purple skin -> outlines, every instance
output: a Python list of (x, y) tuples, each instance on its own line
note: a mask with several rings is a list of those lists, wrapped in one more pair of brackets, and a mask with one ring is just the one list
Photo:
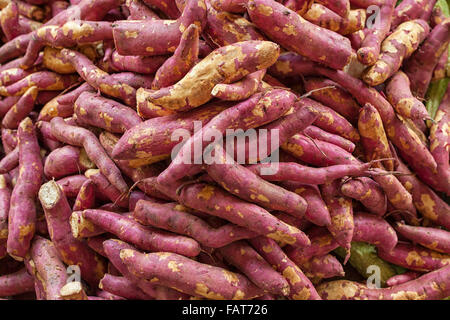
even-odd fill
[(4, 156), (0, 162), (0, 173), (3, 174), (7, 173), (19, 165), (19, 148), (17, 147), (10, 152), (6, 155)]
[(191, 237), (204, 246), (215, 248), (220, 248), (234, 241), (251, 238), (258, 235), (247, 229), (230, 224), (226, 224), (218, 228), (213, 228), (207, 223), (200, 218), (193, 215), (180, 209), (177, 209), (177, 205), (173, 203), (159, 204), (152, 201), (138, 201), (132, 217), (143, 225), (148, 225), (179, 234), (185, 235)]
[(417, 19), (421, 19), (427, 21), (430, 19), (436, 0), (427, 0), (423, 1), (411, 0), (404, 0), (395, 8), (393, 17), (391, 25), (392, 30), (402, 23), (406, 21)]
[(129, 16), (126, 18), (129, 20), (143, 20), (160, 19), (158, 15), (151, 10), (147, 5), (140, 0), (128, 0), (124, 3), (129, 12)]
[(81, 149), (79, 148), (68, 145), (59, 148), (54, 150), (48, 154), (45, 160), (44, 167), (44, 172), (45, 176), (49, 179), (53, 178), (58, 179), (71, 175), (78, 173), (83, 172), (88, 169), (93, 167), (93, 163), (86, 159), (80, 158)]
[(19, 125), (22, 120), (29, 115), (29, 113), (33, 110), (38, 93), (38, 87), (34, 86), (28, 89), (20, 98), (14, 106), (7, 112), (2, 121), (2, 127), (9, 129), (16, 129)]
[(20, 96), (7, 96), (9, 97), (5, 97), (1, 100), (0, 101), (0, 117), (3, 118), (7, 113), (17, 102), (20, 98)]
[(78, 194), (84, 182), (88, 180), (84, 175), (72, 175), (74, 176), (70, 176), (57, 180), (56, 183), (61, 187), (63, 192), (66, 196), (66, 197), (75, 198)]
[(336, 277), (341, 277), (345, 275), (342, 264), (334, 256), (330, 254), (325, 254), (327, 255), (314, 257), (312, 259), (305, 262), (299, 265), (299, 266), (308, 278), (317, 280), (320, 279), (326, 279)]
[(145, 294), (142, 290), (135, 286), (133, 282), (127, 278), (122, 276), (116, 276), (106, 273), (99, 283), (99, 288), (108, 292), (122, 297), (127, 299), (134, 300), (148, 300), (153, 298)]
[(128, 199), (127, 195), (122, 194), (119, 190), (112, 185), (110, 183), (102, 173), (97, 169), (90, 169), (85, 172), (85, 176), (89, 178), (89, 179), (93, 181), (96, 187), (96, 193), (101, 194), (111, 201), (113, 203), (118, 206), (122, 208), (128, 208)]
[(378, 216), (382, 216), (386, 213), (388, 201), (386, 196), (383, 190), (378, 183), (369, 178), (365, 177), (359, 177), (361, 178), (352, 179), (342, 184), (340, 190), (342, 194), (353, 199), (360, 201), (364, 206), (368, 210), (372, 213)]
[(321, 226), (327, 226), (331, 223), (331, 219), (330, 214), (325, 203), (322, 198), (319, 190), (316, 185), (307, 185), (296, 182), (290, 181), (288, 182), (283, 182), (282, 185), (283, 187), (296, 193), (303, 197), (306, 201), (308, 205), (305, 214), (305, 218), (310, 221), (316, 225)]
[(62, 261), (68, 265), (77, 265), (80, 267), (81, 277), (87, 281), (91, 286), (97, 286), (99, 281), (102, 277), (106, 269), (104, 260), (88, 247), (86, 243), (74, 238), (71, 232), (70, 219), (72, 212), (72, 208), (70, 207), (66, 197), (57, 183), (53, 179), (42, 186), (39, 191), (39, 199), (44, 210), (50, 237), (61, 258)]
[(9, 174), (2, 174), (0, 177), (0, 239), (6, 239), (8, 236), (8, 216), (9, 212), (11, 195), (12, 189)]
[(167, 56), (127, 56), (121, 55), (114, 51), (111, 57), (111, 64), (113, 68), (119, 71), (128, 71), (143, 74), (154, 74), (163, 64), (167, 60)]
[(378, 246), (376, 247), (385, 251), (389, 251), (395, 247), (398, 241), (397, 235), (395, 231), (384, 219), (370, 214), (360, 212), (354, 214), (354, 222), (355, 228), (353, 236), (352, 241), (363, 241)]
[(200, 246), (195, 240), (182, 236), (175, 235), (160, 231), (150, 227), (144, 227), (131, 218), (126, 217), (116, 213), (100, 210), (88, 210), (83, 211), (83, 217), (107, 231), (116, 235), (121, 239), (130, 243), (134, 244), (139, 248), (150, 251), (165, 251), (179, 253), (188, 256), (196, 256), (200, 251)]
[(110, 132), (117, 133), (122, 133), (138, 124), (142, 123), (141, 119), (134, 110), (113, 100), (101, 97), (95, 93), (87, 92), (83, 92), (74, 103), (74, 111), (77, 123), (84, 125), (88, 125), (104, 129)]
[(86, 82), (79, 86), (75, 89), (67, 93), (59, 95), (44, 105), (39, 114), (38, 121), (49, 121), (53, 118), (57, 116), (64, 118), (69, 117), (73, 115), (74, 111), (73, 105), (81, 93), (86, 92), (92, 92), (95, 90)]
[(12, 192), (10, 204), (7, 248), (10, 255), (20, 260), (24, 258), (30, 247), (35, 230), (36, 212), (36, 206), (35, 202), (41, 183), (43, 176), (43, 168), (39, 145), (37, 140), (35, 128), (30, 118), (25, 118), (20, 124), (18, 132), (19, 162), (19, 176)]
[[(305, 20), (293, 11), (278, 3), (272, 0), (253, 0), (248, 3), (247, 10), (251, 20), (254, 24), (270, 38), (288, 50), (298, 53), (313, 60), (335, 69), (342, 69), (349, 63), (353, 53), (350, 42), (348, 39), (334, 32), (317, 26)], [(286, 25), (292, 26), (287, 30)], [(312, 33), (316, 36), (311, 37)]]
[(448, 254), (450, 254), (450, 232), (441, 229), (424, 227), (410, 226), (398, 222), (395, 228), (397, 232), (401, 235), (414, 243), (417, 243), (423, 246), (432, 250)]
[(217, 84), (212, 90), (211, 94), (217, 98), (228, 101), (237, 101), (246, 99), (255, 93), (260, 89), (262, 83), (261, 81), (265, 74), (266, 70), (264, 69), (250, 74), (241, 80), (232, 84)]
[(448, 45), (450, 41), (450, 20), (446, 19), (435, 27), (433, 29), (423, 43), (420, 49), (413, 54), (410, 59), (406, 61), (403, 69), (411, 82), (411, 89), (414, 95), (420, 99), (424, 98), (433, 75), (434, 70), (439, 61), (439, 59), (443, 52), (448, 49)]
[(0, 72), (0, 82), (2, 86), (7, 86), (12, 84), (26, 77), (31, 74), (41, 70), (43, 68), (39, 67), (35, 67), (25, 70), (24, 70), (20, 68), (14, 68), (6, 69)]
[(195, 65), (198, 59), (199, 49), (199, 29), (195, 24), (191, 24), (183, 33), (179, 44), (173, 55), (163, 63), (156, 73), (151, 88), (156, 90), (165, 87), (167, 87), (174, 84), (186, 75), (189, 70)]
[(27, 272), (26, 268), (23, 268), (18, 271), (7, 275), (0, 276), (0, 297), (8, 297), (18, 295), (23, 293), (32, 292), (34, 291), (34, 277)]
[(195, 24), (202, 30), (206, 21), (206, 7), (204, 1), (188, 0), (186, 7), (180, 17), (176, 20), (147, 20), (131, 21), (129, 20), (115, 21), (113, 25), (113, 35), (116, 49), (119, 54), (124, 55), (145, 55), (149, 56), (164, 55), (173, 53), (180, 42), (182, 36), (182, 32), (192, 24)]
[(356, 147), (354, 143), (349, 140), (344, 138), (339, 135), (333, 134), (319, 128), (315, 126), (309, 126), (303, 130), (303, 134), (313, 139), (319, 140), (333, 144), (351, 153), (353, 153)]

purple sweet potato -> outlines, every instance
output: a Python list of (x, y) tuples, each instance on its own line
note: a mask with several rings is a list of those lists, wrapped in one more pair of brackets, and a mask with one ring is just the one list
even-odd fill
[(429, 249), (443, 253), (450, 254), (450, 233), (447, 231), (435, 228), (425, 227), (410, 226), (402, 223), (397, 223), (395, 230), (403, 237), (415, 243), (417, 243)]
[(95, 166), (88, 158), (84, 149), (68, 145), (54, 150), (48, 154), (45, 160), (44, 167), (44, 173), (47, 178), (52, 179), (50, 178), (59, 179), (71, 175), (83, 172), (88, 169), (94, 168)]

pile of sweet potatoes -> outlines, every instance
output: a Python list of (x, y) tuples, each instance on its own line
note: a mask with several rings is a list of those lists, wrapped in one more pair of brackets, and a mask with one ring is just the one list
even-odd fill
[(444, 299), (450, 296), (450, 80), (449, 67), (450, 11), (446, 0), (53, 0), (0, 0), (0, 119), (1, 123), (0, 166), (0, 298), (50, 300), (292, 299), (297, 300), (346, 299)]

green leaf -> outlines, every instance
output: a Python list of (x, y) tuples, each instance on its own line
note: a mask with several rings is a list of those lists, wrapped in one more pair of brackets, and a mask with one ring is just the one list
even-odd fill
[(434, 119), (437, 112), (439, 106), (445, 94), (450, 78), (445, 78), (438, 81), (431, 83), (426, 96), (426, 106), (429, 113), (432, 119)]

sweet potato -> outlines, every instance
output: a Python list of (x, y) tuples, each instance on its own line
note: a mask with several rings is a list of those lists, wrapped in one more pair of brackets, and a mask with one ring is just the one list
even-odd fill
[(73, 175), (57, 180), (56, 182), (61, 188), (66, 197), (76, 197), (81, 189), (82, 186), (84, 182), (88, 180), (84, 175)]
[(202, 31), (206, 18), (206, 8), (204, 0), (200, 1), (187, 1), (187, 4), (180, 17), (176, 20), (139, 20), (133, 21), (127, 20), (119, 21), (115, 21), (113, 25), (113, 34), (115, 46), (118, 53), (122, 55), (161, 55), (173, 53), (180, 41), (183, 32), (190, 24), (196, 24)]
[(89, 209), (82, 212), (83, 217), (105, 230), (114, 234), (123, 240), (131, 243), (144, 250), (155, 251), (166, 251), (179, 253), (188, 256), (196, 256), (200, 251), (199, 244), (193, 239), (168, 233), (149, 227), (144, 227), (131, 218), (116, 213), (100, 210), (95, 210)]
[(120, 257), (130, 271), (134, 274), (138, 276), (149, 280), (154, 279), (154, 283), (169, 286), (179, 291), (196, 296), (200, 296), (211, 299), (230, 299), (237, 300), (253, 298), (263, 294), (262, 290), (259, 289), (245, 277), (218, 267), (202, 264), (188, 258), (172, 253), (163, 252), (144, 254), (138, 252), (134, 250), (126, 249), (120, 251)]
[(13, 296), (28, 292), (34, 292), (34, 278), (27, 271), (25, 267), (20, 270), (10, 274), (0, 276), (0, 296), (2, 297)]
[[(246, 100), (241, 102), (234, 106), (223, 111), (209, 121), (205, 127), (198, 131), (182, 146), (169, 166), (158, 178), (158, 183), (167, 184), (173, 181), (183, 178), (186, 174), (188, 169), (194, 165), (203, 163), (205, 159), (204, 152), (206, 146), (210, 144), (210, 140), (218, 132), (225, 134), (228, 129), (240, 129), (244, 130), (254, 128), (277, 119), (287, 112), (296, 100), (296, 95), (283, 89), (273, 89), (264, 93), (257, 93)], [(201, 154), (192, 154), (196, 145), (201, 145)]]
[[(294, 162), (282, 162), (277, 164), (278, 168), (277, 172), (274, 172), (267, 175), (261, 174), (263, 168), (270, 167), (271, 164), (256, 164), (248, 166), (247, 169), (258, 175), (266, 181), (295, 181), (304, 184), (318, 185), (328, 183), (340, 178), (347, 176), (352, 176), (354, 177), (367, 175), (369, 167), (373, 164), (369, 162), (368, 163), (339, 165), (317, 168), (304, 166)], [(231, 187), (228, 184), (227, 187)]]
[[(87, 296), (81, 283), (82, 282), (74, 281), (73, 282), (69, 282), (60, 289), (60, 296), (65, 300), (88, 300), (88, 296)], [(63, 2), (61, 1), (57, 1), (53, 3)]]
[[(383, 125), (381, 117), (377, 110), (371, 104), (366, 104), (360, 111), (358, 122), (358, 129), (361, 136), (361, 140), (365, 153), (366, 158), (368, 161), (380, 159), (387, 159), (392, 158), (392, 156), (386, 134)], [(386, 160), (382, 163), (387, 169), (392, 171), (393, 167), (393, 160)]]
[(245, 77), (241, 80), (232, 84), (216, 84), (211, 92), (213, 96), (222, 100), (233, 101), (237, 101), (246, 99), (252, 95), (257, 92), (261, 85), (261, 81), (265, 74), (265, 70), (261, 70), (250, 74)]
[(331, 218), (331, 222), (329, 226), (327, 226), (328, 229), (339, 244), (341, 246), (348, 250), (350, 249), (350, 244), (354, 234), (354, 230), (355, 226), (354, 222), (353, 213), (352, 199), (341, 195), (339, 189), (339, 185), (338, 181), (333, 181), (335, 182), (328, 183), (321, 186), (321, 193), (330, 213)]
[[(4, 63), (10, 60), (18, 57), (25, 53), (30, 39), (30, 34), (23, 34), (8, 42), (0, 47), (0, 63)], [(18, 66), (22, 65), (21, 64), (22, 58), (18, 58), (20, 59)]]
[(1, 100), (0, 101), (0, 117), (2, 117), (3, 118), (6, 113), (11, 109), (20, 98), (20, 96), (7, 96), (9, 97), (5, 97)]
[[(272, 0), (257, 0), (249, 2), (247, 8), (251, 21), (270, 38), (274, 40), (285, 48), (336, 69), (341, 69), (350, 62), (352, 55), (352, 50), (349, 40), (338, 34), (326, 29), (315, 26), (301, 17), (295, 12)], [(289, 28), (283, 30), (288, 24)], [(314, 33), (316, 37), (310, 37)]]
[(323, 141), (311, 139), (301, 134), (297, 134), (288, 139), (288, 141), (281, 146), (281, 149), (287, 152), (287, 153), (304, 162), (315, 166), (322, 167), (333, 165), (350, 164), (355, 164), (359, 162), (352, 154), (341, 148), (333, 144)]
[(194, 24), (190, 24), (183, 33), (179, 44), (171, 57), (165, 61), (156, 73), (151, 88), (157, 90), (174, 84), (184, 77), (197, 61), (199, 52), (199, 28)]
[(246, 2), (243, 0), (211, 0), (210, 3), (217, 11), (224, 11), (234, 13), (241, 13), (245, 12), (246, 8), (245, 9)]
[[(173, 85), (150, 93), (147, 97), (147, 103), (168, 109), (178, 111), (185, 111), (199, 106), (207, 102), (212, 98), (211, 91), (217, 83), (230, 83), (241, 79), (249, 74), (262, 69), (265, 69), (275, 62), (279, 52), (279, 46), (273, 42), (265, 41), (244, 41), (239, 43), (230, 45), (216, 49), (196, 65), (179, 81)], [(138, 104), (138, 113), (142, 115), (145, 109), (150, 107)], [(192, 83), (197, 83), (196, 87), (191, 86)], [(142, 92), (146, 89), (138, 89)], [(141, 107), (145, 107), (143, 111)]]
[[(357, 54), (358, 59), (362, 64), (371, 66), (375, 64), (379, 57), (381, 45), (386, 36), (389, 32), (391, 27), (392, 17), (395, 8), (396, 0), (391, 0), (379, 1), (377, 0), (380, 11), (377, 13), (379, 16), (379, 23), (374, 22), (374, 24), (370, 27), (361, 44), (361, 48), (358, 49)], [(366, 8), (374, 4), (370, 1), (368, 4), (366, 0), (364, 3), (359, 3), (358, 6), (361, 7)], [(378, 18), (376, 15), (374, 19)]]
[(358, 142), (360, 138), (359, 134), (357, 129), (352, 126), (350, 122), (331, 108), (325, 106), (320, 103), (308, 98), (304, 98), (299, 101), (298, 107), (302, 107), (309, 106), (313, 108), (318, 111), (319, 115), (313, 124), (324, 130), (341, 136), (354, 142)]
[(408, 61), (407, 60), (404, 66), (404, 70), (411, 82), (411, 89), (414, 95), (420, 98), (424, 98), (431, 80), (433, 71), (437, 64), (441, 55), (448, 47), (450, 40), (450, 20), (446, 19), (434, 28), (425, 40), (420, 50), (415, 52)]
[(267, 292), (279, 295), (286, 296), (290, 293), (290, 287), (286, 279), (281, 274), (274, 270), (270, 264), (257, 252), (247, 243), (243, 241), (237, 241), (218, 249), (219, 254), (229, 263), (234, 266), (251, 280), (255, 284), (260, 288)]
[(413, 243), (417, 243), (429, 249), (440, 252), (450, 254), (449, 232), (447, 231), (435, 228), (425, 227), (410, 226), (399, 222), (397, 222), (395, 229), (401, 235), (405, 238), (413, 242)]
[(448, 273), (450, 270), (450, 266), (447, 266), (426, 274), (414, 280), (402, 284), (387, 288), (379, 289), (370, 289), (363, 285), (356, 282), (345, 280), (341, 280), (324, 283), (317, 288), (319, 294), (325, 300), (359, 300), (363, 299), (372, 300), (438, 300), (443, 299), (450, 295), (449, 289), (449, 280)]
[(210, 1), (205, 1), (207, 10), (206, 23), (203, 34), (207, 43), (213, 48), (224, 46), (243, 41), (254, 40), (267, 40), (254, 24), (241, 15), (235, 14), (229, 12), (217, 10), (210, 4)]
[(54, 98), (44, 105), (39, 114), (38, 120), (43, 121), (49, 121), (53, 118), (58, 116), (64, 118), (68, 117), (73, 115), (73, 105), (81, 93), (86, 92), (84, 91), (91, 92), (95, 90), (87, 83), (82, 84), (73, 90), (62, 94)]
[(384, 82), (398, 71), (402, 64), (403, 60), (411, 56), (430, 32), (430, 28), (426, 21), (422, 20), (414, 20), (405, 22), (398, 26), (391, 35), (390, 35), (382, 42), (380, 56), (375, 64), (365, 71), (363, 78), (364, 82), (372, 86), (378, 85)]
[(19, 125), (22, 120), (33, 110), (37, 96), (38, 92), (38, 88), (36, 86), (32, 86), (23, 93), (23, 94), (14, 106), (7, 112), (2, 121), (2, 126), (9, 129), (16, 129)]
[(156, 8), (162, 12), (168, 17), (172, 19), (176, 19), (180, 16), (180, 12), (177, 7), (175, 1), (171, 0), (158, 1), (156, 0), (142, 0), (145, 4), (151, 7), (155, 7)]
[(111, 64), (113, 68), (119, 71), (129, 71), (144, 74), (152, 74), (156, 72), (163, 64), (167, 58), (166, 56), (137, 56), (121, 55), (114, 51), (111, 57)]
[(91, 181), (93, 180), (88, 180), (83, 183), (77, 196), (74, 204), (72, 210), (74, 211), (78, 211), (93, 208), (95, 205), (95, 199), (96, 201), (95, 192), (95, 186), (94, 182)]
[(126, 194), (122, 194), (115, 186), (111, 184), (105, 176), (101, 173), (99, 169), (89, 169), (85, 172), (85, 176), (94, 182), (96, 189), (96, 194), (100, 193), (116, 205), (123, 208), (128, 208), (128, 197)]
[(338, 277), (343, 277), (345, 274), (342, 264), (334, 256), (330, 254), (325, 254), (327, 255), (314, 257), (310, 260), (303, 263), (299, 266), (302, 269), (306, 276), (314, 282), (317, 282), (323, 279)]
[(123, 297), (127, 299), (136, 300), (147, 300), (152, 299), (139, 289), (135, 287), (133, 282), (124, 277), (114, 276), (110, 274), (106, 273), (99, 283), (99, 288), (106, 291), (119, 296)]
[(43, 167), (38, 143), (34, 126), (30, 118), (26, 118), (19, 124), (18, 137), (19, 159), (19, 176), (12, 192), (11, 197), (9, 214), (8, 237), (7, 248), (10, 255), (16, 259), (22, 260), (28, 251), (35, 231), (36, 211), (35, 201), (37, 196), (43, 175)]
[[(72, 64), (64, 59), (61, 53), (62, 49), (46, 46), (43, 51), (43, 57), (42, 66), (51, 71), (62, 74), (67, 74), (76, 73), (76, 70)], [(88, 57), (89, 59), (94, 60), (98, 57), (98, 54), (93, 46), (89, 44), (82, 45), (78, 45), (75, 49)]]
[(102, 128), (110, 132), (117, 133), (122, 133), (138, 124), (142, 123), (141, 119), (134, 110), (115, 101), (97, 95), (97, 94), (89, 92), (82, 92), (75, 102), (74, 107), (74, 111), (77, 123), (84, 125), (90, 125), (96, 127)]
[(328, 79), (315, 77), (311, 77), (306, 79), (305, 80), (305, 89), (307, 92), (311, 92), (311, 97), (336, 111), (347, 119), (352, 123), (356, 123), (360, 107), (349, 93), (336, 83)]
[(330, 143), (335, 145), (347, 151), (348, 152), (353, 153), (356, 147), (354, 143), (347, 139), (346, 139), (339, 135), (330, 133), (315, 126), (307, 126), (303, 131), (304, 135), (313, 139), (322, 141)]
[(399, 243), (394, 249), (387, 251), (379, 249), (378, 254), (381, 258), (393, 264), (398, 265), (410, 270), (417, 271), (423, 271), (427, 272), (439, 269), (449, 264), (450, 264), (450, 255), (438, 253), (432, 250), (409, 244)]
[(142, 20), (159, 19), (158, 15), (151, 10), (147, 5), (140, 0), (126, 0), (125, 5), (130, 13), (128, 17), (129, 20)]
[(55, 245), (50, 241), (39, 236), (35, 236), (30, 249), (30, 255), (27, 259), (33, 267), (33, 274), (34, 278), (39, 280), (42, 284), (42, 288), (44, 297), (43, 298), (47, 300), (61, 300), (60, 290), (67, 282), (67, 278), (66, 267), (60, 259)]
[(64, 61), (70, 62), (75, 68), (80, 76), (89, 84), (93, 87), (110, 96), (121, 99), (123, 101), (128, 105), (134, 107), (136, 104), (136, 90), (130, 85), (123, 82), (115, 83), (114, 75), (110, 75), (96, 66), (84, 55), (75, 51), (67, 49), (63, 49), (61, 52)]
[(21, 28), (19, 22), (19, 12), (17, 4), (14, 2), (10, 2), (6, 7), (1, 10), (0, 17), (0, 24), (2, 32), (5, 36), (7, 41), (9, 41), (20, 35), (25, 33)]
[(391, 28), (394, 29), (400, 24), (406, 21), (417, 19), (429, 20), (434, 6), (435, 6), (436, 0), (427, 0), (423, 1), (411, 0), (403, 0), (395, 9), (393, 15), (392, 23)]
[(108, 156), (102, 147), (97, 138), (94, 134), (86, 129), (73, 126), (66, 124), (62, 118), (56, 117), (51, 120), (51, 132), (59, 141), (76, 146), (83, 146), (88, 156), (96, 165), (105, 176), (120, 192), (125, 193), (128, 191), (128, 187), (119, 170), (114, 163)]
[(21, 80), (22, 79), (29, 75), (38, 71), (40, 71), (43, 69), (40, 67), (32, 67), (32, 68), (25, 70), (24, 70), (20, 68), (12, 68), (6, 69), (0, 72), (0, 82), (2, 86), (7, 86)]
[(322, 226), (328, 226), (331, 222), (331, 218), (327, 208), (321, 196), (320, 191), (317, 186), (307, 185), (296, 182), (291, 181), (287, 181), (282, 183), (281, 185), (288, 190), (289, 190), (298, 194), (304, 198), (308, 204), (307, 209), (305, 213), (305, 218), (310, 221), (317, 225)]
[(8, 153), (8, 154), (4, 156), (0, 162), (0, 171), (2, 174), (7, 173), (19, 165), (19, 148), (18, 146)]
[(439, 59), (438, 63), (434, 69), (433, 74), (431, 81), (434, 82), (441, 80), (445, 78), (447, 74), (447, 69), (449, 53), (449, 49), (443, 51), (443, 53)]
[(49, 153), (45, 160), (44, 167), (44, 173), (47, 178), (52, 179), (50, 178), (58, 179), (74, 174), (83, 172), (88, 169), (94, 168), (95, 166), (88, 158), (84, 149), (67, 145), (63, 147), (56, 149)]
[(16, 148), (17, 144), (17, 130), (14, 130), (2, 128), (1, 131), (1, 136), (2, 144), (4, 151), (6, 155), (8, 154)]
[(71, 232), (71, 227), (69, 221), (72, 211), (66, 197), (57, 183), (53, 180), (43, 184), (39, 191), (39, 199), (44, 210), (50, 237), (62, 261), (69, 265), (78, 265), (81, 272), (81, 277), (93, 286), (97, 286), (99, 281), (105, 272), (105, 262), (83, 242), (74, 238)]
[(401, 71), (398, 71), (391, 79), (386, 87), (386, 91), (387, 97), (389, 101), (397, 112), (401, 115), (407, 118), (416, 119), (426, 119), (430, 117), (423, 103), (415, 97), (413, 95), (410, 88), (410, 81), (407, 75)]
[(214, 147), (215, 159), (214, 163), (207, 165), (205, 169), (211, 178), (213, 179), (226, 190), (244, 200), (255, 203), (269, 210), (277, 210), (285, 212), (297, 217), (302, 217), (306, 211), (307, 205), (306, 201), (299, 195), (262, 179), (258, 175), (235, 162), (233, 160), (219, 144)]
[(6, 87), (2, 86), (0, 88), (0, 95), (5, 96), (20, 96), (24, 94), (27, 90), (34, 86), (36, 86), (38, 90), (44, 90), (51, 91), (62, 90), (68, 87), (76, 81), (77, 77), (73, 75), (60, 75), (53, 72), (47, 71), (40, 71), (31, 74), (24, 78)]
[[(106, 231), (100, 227), (94, 224), (89, 220), (84, 218), (81, 211), (75, 211), (71, 213), (70, 221), (71, 231), (74, 238), (77, 239), (90, 238), (94, 238), (101, 235), (105, 235)], [(81, 210), (91, 209), (89, 208), (85, 208)], [(90, 181), (92, 180), (87, 180)]]
[(352, 240), (355, 241), (361, 241), (375, 245), (380, 249), (386, 251), (390, 251), (396, 246), (398, 239), (394, 229), (383, 219), (367, 213), (359, 212), (354, 214), (354, 223), (355, 227)]
[[(176, 182), (177, 187), (171, 186), (169, 188), (157, 183), (156, 188), (165, 194), (177, 200), (182, 204), (205, 213), (222, 218), (235, 224), (244, 227), (261, 235), (296, 246), (301, 246), (308, 245), (309, 241), (303, 232), (277, 219), (264, 209), (254, 204), (243, 201), (236, 197), (225, 192), (221, 189), (205, 183), (189, 184), (185, 184), (182, 182)], [(179, 195), (174, 191), (179, 190)]]
[(366, 20), (366, 11), (362, 9), (349, 10), (347, 15), (343, 17), (324, 6), (319, 3), (314, 3), (308, 11), (303, 16), (306, 20), (319, 26), (326, 29), (331, 30), (338, 33), (343, 35), (347, 35), (362, 29), (364, 28)]
[(7, 239), (8, 235), (8, 217), (10, 205), (11, 193), (11, 184), (9, 175), (3, 173), (0, 177), (0, 239)]
[(430, 151), (437, 164), (437, 174), (435, 178), (438, 180), (443, 189), (448, 195), (450, 192), (450, 177), (449, 154), (449, 144), (450, 140), (449, 137), (450, 131), (449, 127), (450, 119), (450, 84), (449, 84), (434, 119), (436, 121), (431, 125), (429, 138), (430, 144)]
[(409, 271), (411, 272), (406, 272), (402, 274), (396, 275), (390, 278), (386, 281), (387, 286), (391, 287), (394, 286), (402, 284), (413, 280), (419, 277), (421, 273), (417, 272)]
[(379, 216), (383, 216), (387, 210), (387, 198), (383, 190), (380, 185), (373, 180), (365, 177), (360, 177), (362, 178), (357, 178), (346, 181), (341, 185), (340, 190), (342, 194), (350, 198), (360, 201), (366, 209), (370, 211), (370, 212)]

